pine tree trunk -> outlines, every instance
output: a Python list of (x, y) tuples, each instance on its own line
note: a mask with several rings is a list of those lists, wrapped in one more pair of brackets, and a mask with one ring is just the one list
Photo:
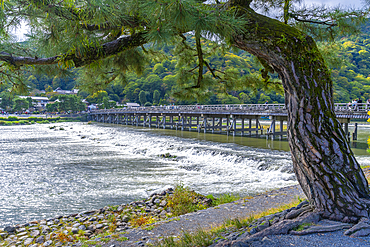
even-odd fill
[(277, 72), (282, 80), (285, 93), (285, 103), (288, 110), (288, 139), (292, 155), (294, 170), (297, 178), (303, 190), (310, 202), (324, 218), (346, 222), (355, 222), (362, 217), (369, 217), (369, 207), (370, 203), (368, 183), (346, 140), (345, 134), (335, 116), (331, 77), (323, 59), (319, 52), (313, 39), (297, 30), (276, 20), (258, 14), (249, 8), (243, 8), (243, 12), (249, 19), (251, 25), (248, 25), (249, 33), (235, 37), (235, 46), (248, 52), (263, 60)]

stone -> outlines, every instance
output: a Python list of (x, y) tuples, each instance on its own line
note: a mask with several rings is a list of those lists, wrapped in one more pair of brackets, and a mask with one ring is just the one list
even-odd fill
[(93, 232), (89, 230), (85, 231), (84, 234), (85, 236), (89, 236), (93, 234)]
[(156, 198), (158, 199), (156, 199), (152, 202), (155, 204), (159, 204), (161, 202), (160, 199)]
[(92, 217), (88, 220), (91, 222), (98, 220), (97, 219), (97, 217)]
[(130, 219), (128, 216), (122, 216), (121, 221), (122, 219), (122, 222), (128, 223)]
[(96, 227), (98, 229), (100, 229), (104, 227), (104, 225), (102, 224), (97, 224)]
[(45, 234), (49, 232), (51, 232), (51, 231), (50, 227), (49, 227), (45, 225), (40, 226), (42, 227), (42, 233)]
[(49, 246), (53, 243), (52, 240), (49, 240), (45, 242), (45, 244), (44, 242), (42, 246), (45, 246), (43, 247)]
[(9, 233), (11, 233), (15, 232), (16, 228), (12, 226), (7, 226), (4, 228), (4, 232), (5, 231)]
[(22, 232), (16, 235), (19, 237), (20, 237), (24, 236), (28, 234), (27, 232)]
[(37, 247), (39, 245), (35, 244), (33, 244), (28, 247)]
[(95, 225), (91, 225), (87, 227), (88, 230), (94, 232), (96, 230), (96, 226)]
[(83, 231), (87, 229), (85, 225), (81, 225), (77, 228), (80, 230), (84, 230)]
[(27, 246), (31, 244), (33, 242), (34, 238), (29, 238), (25, 239), (26, 240), (22, 243), (26, 246)]
[(31, 232), (30, 235), (30, 236), (35, 237), (39, 236), (40, 235), (40, 231), (39, 230), (35, 230)]
[(35, 243), (41, 244), (45, 242), (45, 238), (43, 235), (41, 237), (40, 235), (37, 239), (36, 237)]
[(167, 205), (167, 201), (163, 200), (162, 200), (159, 205), (161, 207), (165, 207)]
[(75, 223), (73, 226), (73, 228), (77, 228), (82, 224), (78, 223)]
[(46, 225), (47, 222), (45, 220), (41, 220), (40, 223), (40, 225)]
[(77, 234), (78, 233), (78, 229), (73, 227), (71, 230), (71, 231), (73, 234)]
[(17, 234), (18, 233), (21, 232), (25, 232), (26, 230), (26, 228), (20, 228), (16, 229)]

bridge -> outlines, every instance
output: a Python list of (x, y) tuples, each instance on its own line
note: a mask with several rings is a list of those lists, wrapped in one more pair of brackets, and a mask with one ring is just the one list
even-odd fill
[[(89, 111), (88, 120), (106, 123), (122, 124), (147, 127), (166, 128), (203, 132), (218, 133), (223, 133), (242, 136), (246, 135), (251, 136), (267, 135), (274, 139), (276, 135), (281, 137), (287, 133), (284, 127), (284, 121), (287, 122), (287, 110), (284, 104), (239, 104), (235, 105), (179, 105), (140, 107), (118, 108)], [(354, 106), (344, 103), (335, 103), (335, 111), (337, 118), (342, 125), (347, 136), (350, 137), (348, 125), (352, 119), (361, 119), (365, 120), (369, 118), (368, 111), (370, 111), (370, 104), (358, 104)], [(270, 126), (265, 130), (261, 124), (261, 120), (270, 120)], [(352, 135), (353, 140), (357, 140), (357, 123), (355, 123), (355, 128)], [(279, 126), (279, 130), (275, 129)]]

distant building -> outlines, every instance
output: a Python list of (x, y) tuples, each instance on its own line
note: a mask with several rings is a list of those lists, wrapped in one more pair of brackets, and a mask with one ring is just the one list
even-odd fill
[(88, 106), (87, 105), (88, 110), (97, 110), (98, 108), (96, 104), (92, 104)]
[(59, 94), (77, 94), (79, 90), (80, 89), (67, 90), (63, 90), (59, 87), (57, 88), (52, 92), (55, 92)]
[(38, 110), (43, 110), (47, 107), (46, 106), (49, 102), (49, 101), (48, 97), (29, 96), (18, 96), (21, 98), (28, 98), (30, 97), (34, 103), (33, 102), (33, 107), (34, 107)]
[(140, 104), (136, 103), (127, 103), (123, 105), (126, 107), (140, 107)]

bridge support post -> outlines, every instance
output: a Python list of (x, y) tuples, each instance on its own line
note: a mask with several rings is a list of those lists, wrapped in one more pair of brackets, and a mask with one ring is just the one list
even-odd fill
[(357, 133), (358, 127), (358, 123), (355, 123), (355, 127), (352, 135), (353, 142), (355, 140), (357, 140)]
[(204, 117), (204, 122), (203, 120), (204, 126), (204, 133), (206, 133), (207, 127), (207, 117)]
[(284, 122), (283, 120), (280, 120), (280, 139), (284, 138), (283, 137)]
[(235, 116), (233, 116), (233, 136), (237, 135), (236, 134), (237, 120)]
[(241, 132), (241, 136), (245, 135), (244, 134), (244, 125), (245, 119), (244, 118), (240, 119), (242, 120), (241, 123), (242, 124), (241, 127), (242, 128)]
[(212, 117), (212, 133), (214, 133), (215, 127), (215, 117)]
[(227, 120), (226, 123), (227, 121), (227, 125), (226, 132), (227, 130), (227, 135), (229, 135), (230, 121), (230, 116), (227, 116)]

